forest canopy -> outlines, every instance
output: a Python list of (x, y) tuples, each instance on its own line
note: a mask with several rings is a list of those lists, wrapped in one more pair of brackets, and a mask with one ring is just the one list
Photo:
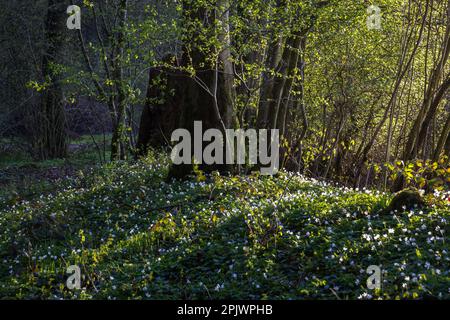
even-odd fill
[[(228, 128), (279, 129), (282, 143), (281, 154), (282, 167), (316, 177), (335, 180), (353, 186), (374, 186), (399, 190), (408, 183), (424, 189), (431, 181), (443, 185), (449, 177), (435, 171), (445, 167), (450, 151), (450, 120), (448, 102), (449, 7), (447, 1), (379, 1), (375, 4), (368, 1), (299, 1), (277, 0), (255, 1), (232, 0), (208, 1), (82, 1), (78, 17), (67, 16), (68, 1), (18, 1), (5, 4), (1, 54), (2, 64), (2, 136), (20, 136), (26, 139), (26, 150), (36, 159), (62, 158), (67, 154), (68, 140), (77, 131), (112, 132), (110, 159), (123, 159), (145, 153), (148, 147), (171, 148), (170, 133), (177, 128), (192, 128), (194, 121), (203, 121), (206, 127), (224, 130)], [(68, 29), (65, 21), (79, 17), (80, 28)], [(73, 125), (75, 121), (85, 121), (90, 118), (86, 127)]]

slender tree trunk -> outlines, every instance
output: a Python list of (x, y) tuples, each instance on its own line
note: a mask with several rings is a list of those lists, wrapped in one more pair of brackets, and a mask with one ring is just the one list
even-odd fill
[(234, 103), (236, 96), (236, 91), (234, 87), (234, 67), (230, 48), (231, 44), (229, 18), (230, 0), (218, 0), (218, 6), (217, 13), (220, 26), (218, 38), (222, 46), (219, 57), (223, 70), (222, 84), (224, 93), (223, 92), (224, 106), (224, 123), (227, 128), (233, 128), (234, 108)]
[(257, 128), (267, 128), (269, 125), (269, 115), (270, 105), (275, 97), (273, 97), (274, 87), (278, 77), (272, 76), (270, 71), (279, 72), (279, 64), (283, 53), (284, 39), (277, 36), (276, 40), (271, 44), (267, 55), (266, 61), (266, 67), (269, 71), (264, 73), (263, 77), (263, 81), (265, 82), (261, 91), (261, 97), (259, 103), (259, 107), (257, 121)]
[(446, 143), (448, 143), (450, 135), (450, 114), (447, 118), (446, 122), (442, 130), (442, 132), (439, 138), (437, 146), (434, 151), (433, 156), (433, 161), (438, 161), (440, 157), (446, 146)]
[[(441, 99), (444, 96), (441, 93), (442, 86), (446, 86), (446, 84), (441, 85), (441, 89), (439, 89), (438, 85), (444, 71), (445, 66), (449, 56), (450, 50), (450, 0), (447, 1), (447, 23), (445, 35), (442, 45), (441, 57), (437, 65), (430, 75), (426, 92), (422, 106), (418, 114), (410, 133), (403, 157), (404, 160), (409, 160), (415, 158), (422, 147), (425, 140), (428, 129), (436, 113), (440, 100), (440, 99), (435, 99), (440, 96)], [(446, 87), (444, 91), (445, 94)]]
[(450, 157), (450, 133), (449, 133), (446, 140), (444, 150), (444, 155), (447, 155), (445, 156)]
[(278, 102), (278, 110), (276, 119), (276, 128), (280, 129), (280, 134), (285, 135), (285, 125), (286, 115), (290, 104), (291, 92), (294, 82), (295, 70), (297, 70), (298, 62), (300, 58), (300, 54), (301, 46), (304, 36), (304, 34), (300, 32), (297, 32), (293, 34), (292, 48), (285, 48), (290, 51), (289, 59), (287, 63), (287, 69), (286, 74), (284, 78), (284, 88), (280, 94), (280, 98)]
[(41, 105), (39, 116), (39, 125), (40, 127), (37, 145), (40, 159), (64, 158), (67, 154), (67, 143), (66, 126), (63, 93), (60, 81), (61, 76), (55, 67), (60, 63), (59, 59), (62, 49), (64, 41), (64, 35), (67, 4), (65, 0), (49, 0), (46, 24), (46, 38), (48, 45), (42, 61), (42, 70), (44, 79), (47, 87), (42, 96)]
[(124, 55), (126, 42), (125, 41), (125, 36), (128, 13), (128, 0), (121, 0), (119, 6), (119, 25), (116, 38), (116, 53), (113, 63), (113, 74), (117, 95), (117, 116), (113, 123), (113, 131), (111, 147), (111, 160), (122, 160), (126, 158), (129, 145), (128, 144), (126, 132), (126, 115), (127, 103), (126, 84), (124, 83), (123, 70), (123, 66), (125, 59)]
[(358, 170), (357, 176), (361, 175), (361, 171), (364, 163), (367, 159), (367, 157), (380, 132), (388, 117), (392, 107), (396, 100), (402, 82), (413, 61), (419, 47), (422, 41), (424, 28), (426, 23), (426, 18), (428, 15), (429, 6), (429, 2), (427, 1), (425, 9), (421, 22), (417, 39), (414, 46), (409, 58), (405, 63), (406, 54), (407, 52), (409, 40), (414, 32), (412, 29), (410, 35), (406, 37), (404, 49), (400, 58), (398, 67), (397, 74), (393, 89), (392, 94), (381, 120), (375, 129), (374, 133), (364, 148), (361, 154), (360, 158), (357, 162), (357, 166)]

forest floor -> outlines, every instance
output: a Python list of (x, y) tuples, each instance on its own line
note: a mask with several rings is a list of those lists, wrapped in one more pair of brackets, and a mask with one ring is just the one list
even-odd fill
[[(376, 191), (350, 189), (283, 172), (274, 177), (254, 175), (229, 177), (199, 174), (184, 182), (166, 182), (169, 161), (166, 156), (155, 154), (137, 162), (109, 163), (88, 168), (86, 159), (74, 166), (74, 171), (55, 180), (47, 180), (48, 189), (37, 186), (32, 195), (23, 196), (24, 189), (17, 190), (14, 198), (4, 190), (0, 211), (0, 297), (36, 299), (319, 299), (408, 299), (431, 298), (450, 299), (450, 206), (445, 201), (420, 209), (389, 213), (385, 210), (393, 195)], [(66, 286), (67, 268), (72, 265), (80, 266), (82, 276), (81, 290), (69, 290)], [(371, 290), (367, 288), (367, 268), (374, 265), (382, 269), (381, 289)], [(53, 164), (49, 167), (65, 167)]]
[[(6, 205), (22, 200), (29, 200), (51, 192), (56, 192), (59, 187), (59, 181), (73, 177), (77, 175), (78, 171), (94, 166), (102, 162), (104, 157), (109, 158), (109, 150), (98, 150), (103, 147), (103, 136), (94, 136), (95, 144), (90, 136), (81, 136), (80, 138), (72, 140), (68, 146), (69, 155), (67, 159), (60, 159), (44, 161), (36, 161), (26, 152), (22, 149), (13, 146), (18, 144), (14, 141), (0, 140), (0, 209)], [(110, 138), (107, 136), (107, 145)]]

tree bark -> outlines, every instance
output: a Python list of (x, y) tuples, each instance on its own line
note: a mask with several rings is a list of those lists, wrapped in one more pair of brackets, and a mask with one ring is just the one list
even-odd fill
[(126, 132), (126, 117), (127, 101), (126, 84), (124, 83), (123, 72), (123, 66), (125, 58), (124, 54), (126, 42), (125, 41), (125, 31), (128, 15), (128, 0), (121, 0), (119, 6), (119, 26), (116, 38), (116, 48), (115, 57), (113, 63), (113, 79), (117, 94), (117, 115), (113, 122), (113, 130), (111, 148), (111, 160), (123, 160), (126, 158), (128, 146)]
[(434, 151), (433, 156), (433, 161), (438, 161), (444, 149), (450, 138), (450, 115), (449, 115), (443, 128), (437, 145)]
[(66, 125), (63, 94), (61, 83), (61, 76), (60, 72), (56, 70), (59, 63), (64, 41), (64, 33), (67, 4), (65, 0), (49, 0), (48, 5), (47, 18), (45, 27), (46, 37), (48, 45), (42, 61), (42, 69), (43, 77), (47, 87), (42, 96), (39, 118), (39, 123), (40, 129), (37, 144), (40, 159), (64, 158), (67, 154), (67, 144)]
[(417, 116), (409, 135), (408, 141), (406, 145), (403, 157), (404, 160), (411, 160), (417, 156), (424, 143), (428, 129), (435, 115), (440, 102), (445, 92), (450, 84), (446, 80), (439, 88), (438, 85), (444, 71), (450, 52), (450, 0), (449, 0), (447, 6), (447, 23), (445, 35), (442, 45), (441, 57), (438, 63), (432, 72), (429, 79), (427, 88), (421, 108)]

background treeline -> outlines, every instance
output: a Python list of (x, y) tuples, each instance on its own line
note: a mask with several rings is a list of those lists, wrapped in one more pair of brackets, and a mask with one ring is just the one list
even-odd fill
[[(450, 0), (381, 0), (377, 2), (350, 0), (308, 1), (272, 0), (216, 0), (142, 1), (134, 0), (72, 1), (82, 8), (82, 30), (68, 30), (66, 8), (72, 2), (63, 0), (27, 1), (2, 2), (0, 44), (0, 137), (14, 138), (38, 159), (66, 157), (70, 138), (77, 134), (111, 133), (110, 160), (126, 159), (146, 152), (148, 147), (168, 147), (172, 130), (182, 127), (193, 131), (193, 121), (202, 120), (205, 128), (278, 128), (282, 137), (281, 162), (286, 169), (359, 187), (370, 186), (399, 189), (408, 184), (429, 189), (442, 187), (449, 182), (448, 158), (450, 154), (450, 73), (448, 61), (450, 50)], [(367, 28), (368, 6), (377, 4), (382, 12), (381, 31)], [(174, 167), (170, 175), (179, 177), (190, 173), (191, 167)]]

